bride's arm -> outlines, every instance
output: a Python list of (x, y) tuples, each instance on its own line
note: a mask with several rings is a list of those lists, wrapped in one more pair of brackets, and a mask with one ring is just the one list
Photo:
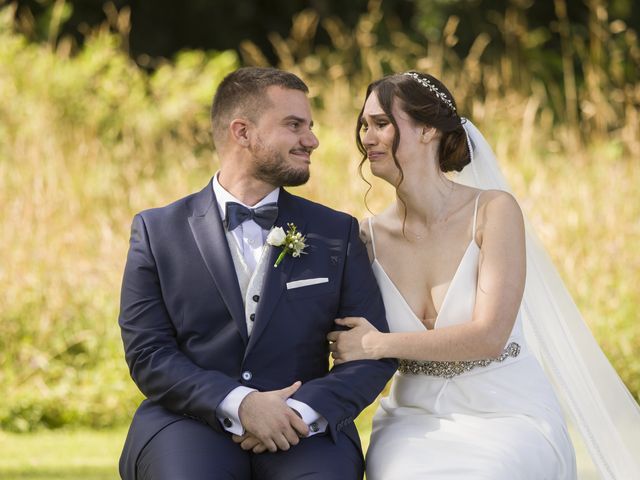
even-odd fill
[(337, 363), (358, 359), (400, 358), (414, 360), (430, 360), (441, 361), (472, 360), (496, 357), (501, 353), (513, 327), (520, 305), (524, 289), (526, 270), (526, 261), (523, 218), (519, 207), (511, 195), (503, 192), (488, 192), (483, 195), (488, 197), (484, 206), (479, 212), (478, 224), (480, 228), (477, 236), (481, 245), (476, 299), (472, 321), (464, 324), (421, 332), (391, 333), (381, 333), (371, 327), (365, 319), (350, 318), (336, 320), (339, 325), (351, 327), (350, 331), (332, 332), (328, 338), (335, 343), (330, 346)]

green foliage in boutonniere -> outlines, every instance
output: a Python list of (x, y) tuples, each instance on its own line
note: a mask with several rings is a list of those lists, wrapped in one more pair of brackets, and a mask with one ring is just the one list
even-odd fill
[(287, 223), (288, 229), (286, 233), (282, 227), (276, 227), (272, 229), (267, 237), (267, 243), (276, 247), (283, 247), (273, 267), (277, 267), (287, 254), (291, 255), (295, 258), (300, 257), (307, 245), (305, 243), (305, 237), (299, 232), (297, 232), (297, 227), (292, 223)]

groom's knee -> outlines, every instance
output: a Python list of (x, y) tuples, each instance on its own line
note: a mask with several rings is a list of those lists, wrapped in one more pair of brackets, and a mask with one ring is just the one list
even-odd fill
[(286, 452), (268, 453), (253, 456), (252, 462), (253, 480), (361, 480), (364, 472), (364, 464), (361, 451), (346, 435), (340, 435), (337, 443), (334, 443), (329, 435), (319, 435), (303, 439), (299, 443)]
[(249, 454), (233, 443), (228, 435), (217, 432), (208, 426), (194, 420), (186, 419), (169, 425), (155, 435), (143, 449), (136, 464), (137, 480), (227, 480), (239, 478), (251, 478)]

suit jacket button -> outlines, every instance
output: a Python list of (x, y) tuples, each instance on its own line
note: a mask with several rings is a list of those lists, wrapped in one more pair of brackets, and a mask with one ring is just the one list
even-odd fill
[(319, 427), (317, 423), (318, 422), (311, 422), (313, 423), (309, 424), (309, 428), (312, 433), (316, 433), (319, 431)]
[(249, 318), (251, 321), (255, 321), (255, 313), (251, 313), (253, 314), (250, 314)]
[(259, 295), (254, 295), (252, 298), (254, 302), (258, 302), (260, 297)]
[(252, 373), (249, 371), (244, 371), (242, 374), (242, 379), (246, 381), (248, 381), (252, 379)]
[(232, 427), (232, 421), (228, 418), (224, 418), (223, 423), (224, 427), (228, 428)]

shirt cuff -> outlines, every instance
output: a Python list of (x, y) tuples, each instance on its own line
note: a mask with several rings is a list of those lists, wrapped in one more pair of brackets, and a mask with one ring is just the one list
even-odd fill
[(240, 386), (232, 390), (220, 403), (216, 409), (216, 416), (225, 430), (233, 434), (240, 436), (244, 434), (245, 430), (241, 423), (239, 416), (239, 408), (242, 401), (248, 394), (257, 390), (248, 387)]
[(286, 400), (287, 405), (299, 413), (302, 419), (307, 425), (309, 429), (308, 437), (325, 432), (329, 422), (320, 414), (308, 405), (292, 398)]

